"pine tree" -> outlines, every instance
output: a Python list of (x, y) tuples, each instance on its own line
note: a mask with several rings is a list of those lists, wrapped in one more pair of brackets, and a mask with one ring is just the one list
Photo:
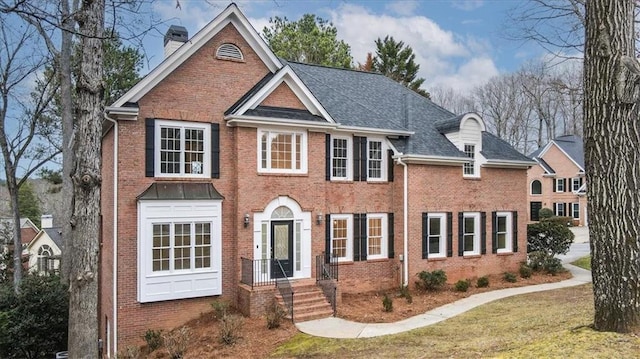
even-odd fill
[(429, 98), (429, 93), (420, 88), (426, 79), (417, 77), (420, 65), (415, 62), (415, 55), (411, 47), (407, 45), (402, 41), (397, 42), (393, 37), (387, 35), (382, 41), (379, 37), (375, 42), (376, 46), (376, 55), (373, 59), (373, 70), (379, 72), (411, 89), (425, 97)]

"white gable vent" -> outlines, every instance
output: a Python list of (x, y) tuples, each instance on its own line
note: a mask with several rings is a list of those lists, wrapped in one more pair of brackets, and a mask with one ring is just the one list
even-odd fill
[(222, 59), (239, 60), (239, 61), (243, 60), (243, 55), (239, 48), (234, 45), (229, 43), (225, 43), (218, 48), (216, 52), (216, 57)]

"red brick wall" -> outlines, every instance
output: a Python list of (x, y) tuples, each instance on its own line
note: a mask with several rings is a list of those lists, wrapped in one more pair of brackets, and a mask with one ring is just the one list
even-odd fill
[(302, 103), (289, 87), (284, 83), (282, 83), (268, 96), (262, 101), (261, 105), (268, 106), (301, 109), (303, 110), (306, 109)]

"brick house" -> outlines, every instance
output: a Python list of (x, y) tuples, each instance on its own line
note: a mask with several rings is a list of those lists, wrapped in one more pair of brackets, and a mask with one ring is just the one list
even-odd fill
[(117, 352), (117, 348), (140, 340), (146, 330), (175, 327), (210, 309), (210, 303), (217, 298), (227, 299), (247, 315), (260, 315), (276, 294), (276, 281), (286, 277), (291, 283), (331, 283), (339, 294), (414, 285), (418, 271), (444, 269), (451, 281), (516, 269), (526, 257), (526, 221), (517, 219), (527, 214), (526, 171), (534, 162), (488, 132), (481, 117), (472, 113), (457, 116), (380, 74), (287, 62), (277, 58), (233, 3), (190, 39), (183, 28), (171, 27), (165, 39), (166, 59), (105, 112), (102, 202), (103, 219), (100, 286), (101, 337), (108, 357)]
[(584, 226), (588, 225), (586, 186), (584, 164), (583, 142), (581, 138), (575, 135), (567, 135), (556, 138), (530, 155), (537, 163), (528, 170), (529, 216), (530, 221), (539, 221), (538, 211), (542, 208), (550, 208), (556, 216), (572, 217), (574, 225)]

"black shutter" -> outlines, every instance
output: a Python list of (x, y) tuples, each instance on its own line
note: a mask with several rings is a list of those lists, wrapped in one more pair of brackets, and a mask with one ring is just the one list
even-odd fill
[(331, 178), (332, 165), (331, 158), (331, 135), (326, 133), (325, 138), (325, 153), (326, 169), (326, 173), (325, 175), (328, 182)]
[(394, 180), (394, 167), (393, 154), (393, 150), (388, 150), (388, 167), (387, 178), (389, 182), (393, 182)]
[(367, 257), (367, 231), (366, 214), (354, 214), (354, 261), (366, 261)]
[(428, 247), (428, 235), (429, 231), (428, 224), (428, 213), (424, 212), (422, 214), (422, 259), (427, 259), (429, 250)]
[(447, 257), (451, 257), (453, 256), (452, 245), (452, 212), (447, 212)]
[(220, 178), (220, 143), (219, 124), (213, 123), (211, 126), (211, 178)]
[(556, 217), (558, 213), (557, 212), (557, 203), (554, 202), (553, 205), (553, 212), (555, 216), (556, 214)]
[(512, 228), (513, 252), (517, 252), (518, 250), (518, 235), (517, 237), (518, 231), (518, 223), (517, 221), (518, 215), (517, 211), (513, 211), (512, 214)]
[(563, 191), (566, 192), (568, 191), (567, 184), (567, 179), (565, 178), (561, 181), (563, 181)]
[(361, 181), (361, 175), (362, 177), (361, 168), (361, 163), (362, 161), (360, 147), (361, 141), (359, 140), (363, 137), (353, 136), (353, 181)]
[(497, 253), (497, 236), (498, 224), (497, 220), (498, 220), (497, 216), (497, 212), (493, 211), (492, 214), (492, 253)]
[(394, 241), (395, 234), (394, 227), (394, 213), (388, 213), (388, 258), (394, 258), (395, 254)]
[(458, 256), (463, 256), (464, 252), (464, 239), (463, 235), (464, 225), (463, 227), (464, 216), (463, 212), (459, 212), (458, 215)]
[(145, 121), (145, 177), (154, 177), (155, 172), (154, 165), (154, 157), (155, 151), (154, 147), (155, 141), (155, 119), (151, 118), (147, 118)]
[(360, 180), (363, 181), (367, 181), (368, 175), (367, 171), (368, 159), (367, 142), (367, 138), (365, 137), (360, 137), (360, 159), (361, 157), (360, 166)]
[(553, 182), (552, 192), (556, 192), (557, 185), (557, 181), (554, 177)]
[(567, 203), (563, 203), (562, 206), (563, 204), (563, 216), (566, 217), (568, 216), (567, 209)]
[(481, 212), (481, 225), (480, 223), (481, 229), (481, 254), (486, 254), (486, 212)]
[(331, 216), (332, 215), (328, 214), (325, 217), (325, 263), (329, 263), (332, 255), (331, 246)]

